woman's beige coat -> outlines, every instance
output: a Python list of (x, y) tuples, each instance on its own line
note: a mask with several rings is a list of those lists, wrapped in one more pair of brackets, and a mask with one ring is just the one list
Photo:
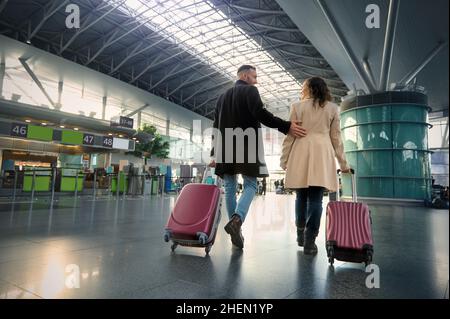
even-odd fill
[(313, 105), (313, 99), (306, 99), (291, 105), (290, 121), (298, 121), (307, 131), (307, 137), (297, 138), (287, 135), (283, 142), (280, 166), (286, 170), (285, 187), (294, 189), (301, 188), (306, 188), (310, 186), (322, 186), (333, 192), (338, 189), (336, 173), (336, 164), (335, 157), (337, 158), (341, 169), (349, 169), (346, 161), (341, 136), (339, 111), (337, 105), (328, 101), (323, 108), (317, 105)]

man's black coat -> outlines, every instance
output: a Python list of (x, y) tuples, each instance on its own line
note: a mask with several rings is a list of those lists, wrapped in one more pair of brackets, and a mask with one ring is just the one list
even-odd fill
[[(282, 120), (269, 112), (265, 109), (257, 88), (248, 84), (244, 81), (238, 80), (233, 87), (229, 89), (219, 97), (216, 107), (213, 127), (221, 131), (221, 139), (213, 135), (213, 148), (210, 154), (215, 157), (216, 163), (215, 173), (222, 178), (224, 174), (241, 174), (256, 177), (263, 177), (268, 176), (268, 173), (264, 157), (263, 143), (260, 129), (261, 123), (268, 127), (277, 129), (282, 133), (287, 134), (290, 128), (290, 122)], [(247, 135), (243, 140), (243, 148), (244, 154), (242, 154), (242, 148), (239, 148), (234, 137), (232, 146), (226, 150), (226, 128), (233, 129), (241, 129), (245, 132), (249, 128), (255, 133), (256, 139), (249, 139)], [(218, 147), (222, 150), (221, 154), (217, 151)], [(231, 156), (232, 160), (226, 160)], [(228, 151), (232, 149), (232, 154)]]

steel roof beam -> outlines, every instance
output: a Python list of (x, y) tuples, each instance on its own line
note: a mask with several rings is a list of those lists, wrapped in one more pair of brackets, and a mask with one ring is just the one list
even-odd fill
[[(32, 41), (31, 40), (40, 30), (50, 17), (51, 17), (59, 10), (69, 2), (69, 0), (65, 0), (61, 2), (60, 0), (55, 0), (51, 2), (44, 8), (44, 16), (41, 20), (40, 22), (28, 36), (28, 41)], [(29, 21), (29, 22), (31, 26), (31, 21)]]
[(168, 92), (168, 96), (171, 96), (181, 88), (185, 83), (190, 81), (192, 78), (196, 76), (196, 74), (194, 73), (189, 76), (189, 77), (182, 81), (183, 82), (174, 89), (172, 91)]
[(368, 78), (370, 81), (372, 86), (375, 87), (376, 87), (375, 77), (374, 76), (371, 67), (367, 58), (363, 59), (363, 66), (365, 71), (366, 71)]
[[(139, 28), (145, 25), (148, 21), (149, 20), (144, 20), (143, 22), (139, 22), (133, 27), (118, 37), (117, 36), (121, 28), (120, 27), (116, 27), (110, 34), (110, 35), (106, 41), (98, 51), (89, 59), (85, 65), (89, 64), (94, 60), (107, 48), (116, 43)], [(136, 17), (131, 17), (128, 21), (132, 20), (132, 22), (136, 22)], [(145, 13), (147, 11), (143, 11), (143, 12), (138, 15), (140, 15)], [(126, 23), (124, 24), (128, 24), (130, 23)]]
[(6, 6), (8, 2), (8, 0), (2, 0), (0, 3), (0, 13), (3, 11)]
[(284, 11), (280, 10), (272, 10), (257, 8), (248, 7), (234, 4), (230, 4), (230, 6), (240, 10), (247, 11), (255, 13), (269, 14), (272, 15), (286, 15), (286, 13)]
[(406, 84), (406, 85), (410, 83), (428, 64), (447, 44), (447, 43), (443, 41), (438, 43), (438, 44), (418, 65), (404, 76), (399, 82), (400, 83)]
[(50, 102), (51, 106), (55, 108), (55, 104), (45, 89), (40, 81), (36, 75), (29, 66), (26, 61), (27, 61), (27, 59), (19, 58), (20, 63), (21, 63), (27, 72), (36, 84), (38, 87), (48, 100)]
[(136, 56), (156, 46), (162, 42), (167, 40), (164, 37), (156, 42), (141, 49), (139, 49), (143, 46), (144, 42), (139, 42), (127, 56), (116, 66), (110, 71), (110, 75), (114, 73), (120, 69), (127, 61)]
[[(149, 65), (142, 70), (139, 74), (130, 81), (130, 84), (134, 83), (134, 82), (140, 78), (147, 72), (151, 69), (156, 67), (168, 61), (169, 61), (178, 56), (186, 53), (184, 50), (181, 50), (181, 51), (174, 55), (172, 55), (161, 61), (156, 63), (154, 62)], [(167, 54), (166, 52), (165, 54)]]
[(381, 91), (389, 91), (389, 79), (391, 71), (392, 58), (393, 54), (393, 49), (395, 41), (395, 36), (400, 4), (400, 0), (390, 0), (389, 4), (389, 8), (384, 43), (380, 76), (379, 89)]
[(169, 79), (177, 75), (182, 74), (187, 71), (191, 69), (200, 64), (201, 64), (205, 63), (203, 61), (199, 61), (191, 65), (180, 70), (175, 72), (170, 72), (164, 76), (161, 80), (154, 85), (153, 85), (151, 89), (155, 88), (156, 87), (164, 81)]
[(147, 104), (147, 103), (142, 106), (138, 108), (130, 113), (125, 116), (127, 117), (131, 117), (147, 108), (148, 107), (151, 105)]
[(326, 6), (324, 0), (316, 0), (318, 5), (325, 17), (329, 25), (347, 56), (347, 57), (361, 80), (367, 92), (372, 93), (376, 91), (375, 87), (372, 86), (366, 76), (353, 52), (344, 37), (342, 33), (338, 28), (334, 18), (333, 17)]
[(278, 27), (277, 26), (269, 25), (264, 24), (253, 21), (247, 21), (247, 22), (252, 24), (255, 26), (262, 28), (274, 30), (286, 32), (301, 33), (299, 29), (297, 28)]
[[(230, 84), (231, 82), (229, 79), (218, 84), (216, 84), (212, 86), (205, 89), (202, 89), (198, 90), (189, 97), (184, 100), (185, 102), (187, 101), (194, 96), (199, 96), (199, 95), (212, 90), (217, 89), (227, 84)], [(201, 107), (199, 105), (192, 110), (194, 111), (199, 108)]]
[(62, 46), (60, 50), (60, 54), (61, 54), (77, 39), (79, 35), (85, 32), (91, 28), (93, 26), (102, 20), (108, 15), (122, 5), (126, 0), (122, 0), (115, 6), (111, 8), (106, 12), (92, 22), (88, 24), (89, 19), (93, 16), (95, 11), (99, 11), (105, 7), (107, 7), (106, 5), (102, 7), (99, 7), (88, 15), (84, 20), (82, 23), (82, 25), (78, 31), (72, 37), (67, 43)]
[(201, 108), (201, 107), (215, 99), (216, 99), (220, 96), (217, 94), (213, 96), (214, 97), (209, 98), (205, 101), (199, 105), (193, 108), (192, 110), (196, 110)]

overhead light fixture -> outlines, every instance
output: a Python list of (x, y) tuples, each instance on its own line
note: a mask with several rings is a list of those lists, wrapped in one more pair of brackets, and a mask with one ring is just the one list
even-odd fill
[(74, 128), (75, 131), (78, 131), (80, 129), (78, 128)]
[(122, 138), (123, 136), (124, 135), (120, 135), (118, 136)]
[(109, 132), (108, 136), (112, 136), (114, 134), (110, 133)]
[(46, 126), (47, 126), (47, 123), (41, 123), (41, 125)]
[(60, 128), (65, 128), (65, 126), (63, 125), (61, 125)]
[(25, 120), (26, 123), (31, 123), (31, 120)]

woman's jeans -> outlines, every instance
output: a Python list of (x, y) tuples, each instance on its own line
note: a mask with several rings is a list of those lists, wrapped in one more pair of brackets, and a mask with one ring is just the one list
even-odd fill
[(322, 203), (324, 188), (320, 187), (310, 186), (312, 187), (298, 189), (296, 192), (297, 195), (295, 208), (296, 218), (296, 224), (297, 228), (304, 230), (306, 240), (314, 240), (317, 236), (319, 232), (320, 224), (321, 217), (323, 208), (322, 207)]

